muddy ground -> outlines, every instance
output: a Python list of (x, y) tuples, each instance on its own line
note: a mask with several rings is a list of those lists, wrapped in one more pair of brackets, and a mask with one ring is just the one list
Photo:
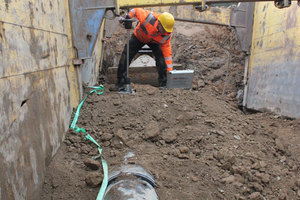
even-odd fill
[[(130, 95), (122, 95), (109, 91), (103, 74), (108, 66), (116, 66), (124, 44), (124, 30), (118, 30), (112, 38), (107, 38), (104, 59), (104, 68), (102, 72), (100, 81), (105, 87), (105, 92), (101, 95), (91, 94), (83, 105), (77, 125), (87, 130), (103, 148), (103, 153), (110, 170), (126, 163), (141, 165), (155, 177), (157, 184), (156, 192), (162, 200), (239, 199), (261, 200), (266, 199), (300, 199), (300, 121), (270, 113), (248, 112), (243, 112), (239, 106), (241, 93), (243, 88), (244, 53), (239, 50), (239, 46), (233, 29), (223, 27), (182, 23), (177, 23), (172, 43), (175, 62), (182, 64), (186, 69), (195, 69), (195, 79), (191, 90), (174, 89), (170, 90), (160, 90), (150, 85), (131, 84), (138, 92)], [(96, 199), (103, 176), (99, 160), (93, 161), (91, 157), (97, 155), (97, 148), (90, 141), (85, 141), (83, 135), (70, 130), (67, 134), (63, 144), (47, 169), (43, 191), (40, 199)], [(91, 89), (85, 89), (87, 94)]]

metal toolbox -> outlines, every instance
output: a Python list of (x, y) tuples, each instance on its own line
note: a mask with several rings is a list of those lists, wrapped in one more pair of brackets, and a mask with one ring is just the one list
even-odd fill
[(192, 85), (194, 74), (194, 70), (173, 70), (169, 72), (167, 76), (167, 88), (169, 89), (173, 88), (177, 88), (190, 89)]

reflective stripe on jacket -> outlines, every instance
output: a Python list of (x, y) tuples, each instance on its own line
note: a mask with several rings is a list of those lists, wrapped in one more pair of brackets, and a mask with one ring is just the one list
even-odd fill
[(172, 33), (167, 33), (163, 35), (159, 32), (157, 28), (158, 22), (158, 16), (160, 15), (141, 8), (135, 8), (131, 10), (130, 9), (129, 15), (131, 18), (136, 17), (139, 21), (139, 22), (134, 32), (134, 34), (137, 38), (140, 41), (144, 43), (153, 43), (160, 44), (167, 68), (167, 72), (171, 71), (173, 69), (172, 58), (172, 53), (170, 41), (172, 37)]

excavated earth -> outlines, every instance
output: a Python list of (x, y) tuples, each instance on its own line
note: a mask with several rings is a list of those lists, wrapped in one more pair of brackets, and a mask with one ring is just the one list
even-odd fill
[[(126, 32), (121, 28), (110, 38), (106, 39), (105, 46), (104, 65), (99, 82), (106, 87), (102, 95), (90, 94), (82, 107), (77, 125), (87, 131), (103, 148), (103, 155), (111, 169), (127, 164), (139, 164), (154, 176), (157, 183), (156, 191), (160, 199), (165, 200), (237, 199), (268, 200), (300, 199), (300, 121), (271, 113), (250, 112), (240, 107), (243, 86), (244, 62), (244, 53), (240, 51), (234, 30), (224, 27), (183, 23), (176, 23), (176, 28), (172, 42), (174, 62), (181, 64), (187, 69), (195, 69), (195, 77), (191, 90), (174, 89), (170, 90), (159, 90), (151, 85), (131, 84), (136, 90), (136, 94), (122, 95), (108, 90), (109, 85), (105, 83), (105, 73), (108, 67), (117, 65), (125, 40)], [(96, 199), (103, 176), (100, 160), (93, 160), (92, 156), (99, 155), (95, 144), (85, 140), (82, 134), (69, 130), (61, 147), (47, 169), (41, 199)], [(86, 88), (85, 95), (92, 89)]]

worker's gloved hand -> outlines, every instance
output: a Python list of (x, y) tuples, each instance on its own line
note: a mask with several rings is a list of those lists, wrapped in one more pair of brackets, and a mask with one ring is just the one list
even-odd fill
[(131, 18), (128, 14), (124, 16), (120, 16), (119, 21), (122, 25), (123, 24), (125, 19), (131, 19)]
[(123, 24), (125, 19), (127, 19), (123, 16), (120, 16), (119, 21), (119, 23)]

